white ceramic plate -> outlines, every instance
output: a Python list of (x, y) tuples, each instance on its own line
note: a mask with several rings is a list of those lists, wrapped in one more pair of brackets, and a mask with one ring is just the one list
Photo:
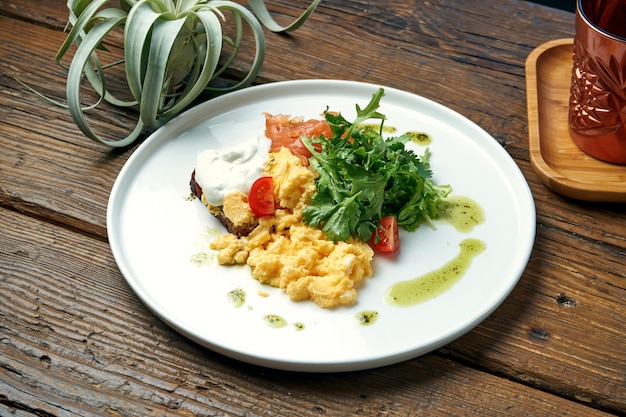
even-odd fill
[[(119, 174), (111, 193), (107, 216), (108, 235), (113, 255), (123, 275), (141, 300), (166, 323), (190, 339), (227, 356), (258, 365), (280, 369), (317, 372), (358, 370), (396, 363), (427, 353), (461, 336), (485, 319), (508, 295), (524, 271), (532, 249), (535, 233), (535, 207), (529, 187), (514, 161), (489, 134), (459, 114), (427, 99), (387, 87), (379, 110), (388, 117), (387, 125), (398, 129), (398, 134), (416, 130), (431, 134), (431, 163), (436, 184), (452, 184), (453, 194), (471, 197), (484, 209), (486, 221), (466, 235), (447, 225), (440, 225), (434, 230), (425, 225), (413, 233), (401, 235), (401, 252), (395, 261), (375, 258), (375, 275), (360, 288), (356, 305), (325, 311), (311, 302), (292, 302), (281, 291), (263, 286), (251, 278), (248, 267), (223, 267), (210, 258), (201, 264), (190, 261), (195, 254), (210, 253), (208, 245), (223, 229), (198, 200), (191, 200), (188, 184), (197, 154), (204, 149), (237, 143), (264, 131), (264, 112), (317, 118), (327, 106), (352, 120), (356, 102), (365, 107), (379, 86), (347, 81), (309, 80), (276, 83), (249, 88), (208, 101), (184, 113), (151, 135), (132, 155)], [(457, 255), (459, 243), (467, 237), (483, 240), (488, 248), (474, 260), (464, 277), (446, 292), (429, 301), (410, 307), (398, 308), (384, 303), (385, 292), (395, 282), (414, 278), (443, 266)], [(246, 303), (237, 309), (227, 300), (227, 292), (239, 288), (247, 293)], [(365, 327), (355, 317), (360, 311), (378, 311), (378, 321)], [(277, 314), (291, 324), (282, 328), (269, 327), (262, 318), (267, 314)], [(303, 323), (304, 330), (296, 330), (292, 323)], [(259, 295), (259, 289), (270, 294), (266, 297)]]

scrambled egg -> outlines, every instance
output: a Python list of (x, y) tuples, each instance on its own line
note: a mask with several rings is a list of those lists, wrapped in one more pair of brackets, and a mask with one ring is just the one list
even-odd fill
[[(264, 174), (273, 177), (275, 199), (279, 207), (272, 216), (258, 218), (259, 224), (250, 235), (239, 238), (231, 234), (220, 236), (211, 243), (211, 248), (218, 251), (217, 261), (222, 265), (247, 264), (252, 267), (252, 276), (261, 283), (280, 288), (294, 301), (311, 300), (323, 308), (354, 304), (357, 296), (355, 284), (373, 273), (372, 263), (373, 251), (367, 243), (354, 239), (344, 242), (334, 242), (326, 240), (323, 231), (307, 226), (302, 220), (302, 211), (315, 191), (315, 174), (287, 149), (283, 148), (271, 154), (264, 168)], [(224, 212), (228, 217), (232, 216), (248, 220), (251, 214), (246, 195), (238, 192), (229, 195), (224, 201)]]
[(218, 215), (222, 212), (235, 226), (241, 226), (257, 222), (256, 218), (248, 203), (248, 195), (242, 191), (235, 191), (225, 196), (221, 207), (217, 206), (212, 206), (205, 198), (204, 193), (202, 196), (202, 201), (213, 215)]

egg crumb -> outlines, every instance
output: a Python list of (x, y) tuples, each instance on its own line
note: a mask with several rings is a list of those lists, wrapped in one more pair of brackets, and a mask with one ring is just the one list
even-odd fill
[[(251, 268), (253, 277), (261, 283), (282, 289), (294, 301), (311, 300), (321, 307), (328, 308), (353, 304), (357, 297), (356, 284), (373, 274), (372, 260), (374, 253), (369, 244), (357, 239), (335, 242), (327, 240), (323, 231), (309, 226), (302, 221), (302, 211), (315, 191), (315, 174), (285, 147), (271, 153), (264, 167), (264, 174), (273, 178), (274, 195), (278, 208), (273, 215), (258, 218), (258, 226), (247, 236), (239, 237), (229, 234), (221, 235), (211, 243), (211, 248), (218, 251), (217, 260), (220, 265), (248, 264)], [(245, 217), (249, 210), (247, 199), (237, 195), (227, 199), (231, 205), (230, 210)]]

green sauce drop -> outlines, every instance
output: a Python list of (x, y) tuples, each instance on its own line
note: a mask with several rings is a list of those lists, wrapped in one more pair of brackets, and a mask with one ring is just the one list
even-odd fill
[(451, 196), (446, 201), (442, 211), (437, 220), (442, 221), (451, 225), (458, 231), (464, 233), (471, 232), (475, 226), (482, 224), (485, 220), (485, 215), (483, 210), (478, 203), (468, 197), (460, 196)]
[(460, 251), (457, 256), (442, 267), (411, 280), (403, 281), (397, 283), (391, 286), (385, 296), (385, 301), (390, 304), (395, 306), (406, 307), (427, 301), (445, 292), (461, 279), (471, 264), (474, 257), (483, 252), (486, 248), (486, 244), (478, 239), (465, 239), (460, 244)]
[(371, 325), (375, 323), (378, 317), (378, 312), (374, 311), (362, 311), (364, 312), (359, 312), (356, 316), (356, 318), (359, 322), (360, 324), (365, 325)]
[(294, 323), (293, 324), (293, 328), (297, 331), (301, 331), (305, 329), (305, 327), (304, 323), (298, 322)]
[(287, 326), (287, 321), (283, 318), (277, 315), (272, 314), (268, 314), (263, 317), (263, 319), (266, 323), (269, 326), (275, 328), (281, 328)]
[[(358, 125), (361, 127), (373, 130), (377, 132), (380, 132), (381, 128), (380, 124), (374, 123), (363, 123)], [(391, 134), (396, 132), (397, 130), (398, 129), (392, 126), (383, 125), (382, 133), (386, 133)]]
[(428, 145), (432, 142), (432, 138), (431, 137), (428, 133), (420, 132), (407, 132), (406, 134), (410, 136), (412, 142), (418, 145), (424, 146)]
[(199, 267), (211, 264), (212, 260), (213, 259), (211, 254), (205, 252), (201, 252), (195, 254), (191, 256), (190, 261), (195, 265)]
[(229, 292), (228, 291), (227, 297), (230, 303), (235, 307), (241, 307), (245, 302), (246, 298), (246, 294), (244, 290), (240, 289), (236, 289)]

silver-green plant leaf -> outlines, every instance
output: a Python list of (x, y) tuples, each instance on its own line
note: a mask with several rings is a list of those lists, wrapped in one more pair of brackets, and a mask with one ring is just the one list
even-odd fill
[[(317, 7), (319, 0), (312, 1), (305, 11), (289, 25), (283, 26), (276, 23), (262, 0), (248, 0), (252, 11), (232, 0), (119, 0), (119, 7), (111, 7), (111, 0), (67, 0), (69, 12), (68, 23), (71, 29), (56, 55), (56, 61), (67, 70), (67, 107), (78, 128), (89, 138), (113, 147), (128, 146), (141, 136), (144, 130), (157, 128), (184, 110), (202, 93), (221, 94), (248, 86), (257, 78), (265, 57), (265, 42), (263, 26), (274, 32), (294, 31), (305, 22)], [(134, 129), (123, 139), (105, 139), (91, 128), (84, 114), (103, 102), (122, 107), (138, 106), (139, 114)], [(255, 43), (255, 54), (247, 73), (242, 79), (227, 87), (214, 86), (210, 84), (230, 66), (239, 52), (243, 41), (244, 25), (250, 27)], [(107, 69), (123, 63), (127, 85), (132, 99), (118, 99), (108, 90), (104, 74)], [(106, 50), (104, 41), (115, 28), (123, 28), (123, 60), (104, 65), (98, 54)], [(84, 105), (81, 100), (81, 82), (85, 77), (98, 97), (95, 103)], [(234, 22), (235, 35), (232, 39), (223, 33), (222, 28), (225, 18), (223, 11), (228, 11)], [(74, 44), (77, 48), (68, 67), (63, 63), (63, 59)], [(228, 44), (232, 52), (223, 57), (224, 44)]]

